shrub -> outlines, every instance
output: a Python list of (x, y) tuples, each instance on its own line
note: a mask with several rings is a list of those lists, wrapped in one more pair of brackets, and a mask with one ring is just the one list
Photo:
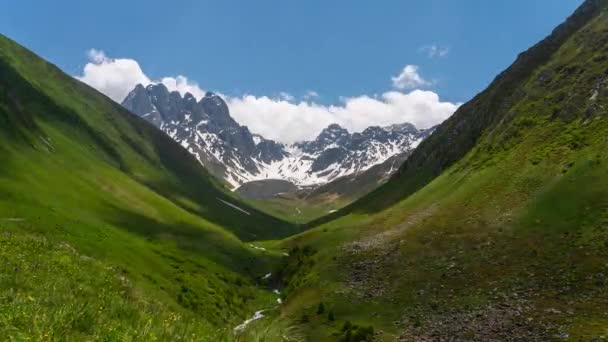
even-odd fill
[(342, 331), (347, 331), (351, 329), (352, 327), (352, 323), (350, 321), (346, 321), (343, 326)]
[(321, 303), (323, 302), (319, 303), (317, 310), (317, 315), (320, 315), (324, 313), (325, 312), (325, 308), (323, 303)]
[(374, 334), (374, 330), (372, 326), (368, 326), (366, 327), (362, 326), (354, 325), (349, 321), (344, 323), (342, 330), (342, 335), (340, 340), (344, 342), (357, 342), (372, 341)]

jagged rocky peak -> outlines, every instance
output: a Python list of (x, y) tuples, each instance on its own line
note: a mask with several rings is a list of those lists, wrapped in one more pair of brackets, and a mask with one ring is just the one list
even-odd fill
[(158, 126), (162, 125), (163, 119), (153, 102), (149, 92), (142, 84), (138, 84), (128, 95), (123, 102), (123, 106), (155, 125)]
[(204, 97), (200, 100), (199, 104), (202, 108), (217, 125), (222, 126), (237, 127), (240, 125), (230, 116), (229, 109), (225, 101), (219, 96), (212, 92), (207, 92)]
[(371, 126), (367, 128), (362, 132), (360, 133), (364, 136), (371, 137), (377, 137), (381, 135), (383, 135), (387, 133), (387, 131), (379, 126)]
[(265, 140), (264, 137), (258, 134), (253, 134), (252, 136), (256, 145), (257, 145), (264, 141)]
[(285, 150), (286, 146), (280, 143), (278, 143), (272, 140), (261, 139), (256, 145), (256, 152), (255, 157), (260, 161), (266, 164), (270, 164), (274, 162), (280, 161), (287, 157), (290, 154)]
[(123, 106), (154, 124), (178, 142), (196, 156), (199, 161), (219, 177), (234, 185), (239, 184), (246, 180), (246, 175), (260, 173), (258, 163), (272, 163), (285, 157), (286, 153), (282, 145), (259, 137), (254, 142), (254, 137), (247, 127), (240, 125), (231, 117), (227, 103), (218, 95), (208, 91), (198, 102), (192, 94), (188, 93), (182, 96), (177, 91), (169, 92), (163, 84), (153, 84), (146, 87), (139, 85), (125, 99)]
[(164, 84), (160, 83), (158, 84), (151, 84), (146, 87), (146, 89), (151, 96), (152, 101), (164, 107), (166, 107), (168, 103), (170, 93)]
[(208, 91), (199, 101), (190, 93), (181, 96), (177, 91), (170, 92), (163, 84), (153, 84), (146, 87), (139, 85), (125, 98), (124, 106), (157, 126), (178, 142), (191, 153), (216, 176), (225, 180), (235, 188), (249, 181), (269, 179), (283, 179), (300, 186), (306, 186), (322, 184), (337, 178), (367, 169), (399, 154), (408, 153), (424, 138), (429, 135), (431, 131), (420, 130), (408, 123), (384, 127), (370, 127), (361, 132), (351, 134), (348, 130), (334, 123), (322, 130), (314, 140), (287, 145), (267, 139), (258, 134), (254, 134), (245, 126), (241, 126), (231, 117), (228, 105), (221, 96)]
[(138, 84), (127, 96), (122, 103), (124, 107), (125, 106), (133, 107), (138, 109), (137, 112), (143, 112), (146, 110), (152, 110), (153, 108), (151, 100), (148, 94), (146, 88), (142, 84)]
[(400, 124), (395, 124), (384, 127), (385, 130), (393, 132), (397, 132), (406, 134), (410, 133), (414, 133), (418, 131), (418, 130), (413, 124), (409, 123), (402, 123)]
[(316, 139), (317, 141), (322, 142), (335, 142), (350, 136), (349, 131), (335, 123), (334, 124), (330, 124), (327, 128), (323, 129)]
[(184, 96), (184, 100), (188, 101), (189, 102), (193, 101), (196, 102), (196, 99), (195, 98), (191, 93), (187, 92)]
[(222, 97), (212, 92), (208, 91), (209, 92), (206, 92), (204, 96), (199, 102), (201, 105), (210, 107), (214, 106), (219, 108), (220, 109), (225, 112), (229, 112), (228, 107), (226, 103), (222, 98)]
[(170, 92), (164, 84), (159, 83), (157, 84), (151, 84), (145, 87), (139, 84), (130, 92), (123, 102), (123, 106), (135, 113), (147, 119), (159, 127), (163, 124), (171, 123), (175, 124), (184, 122), (197, 124), (203, 121), (211, 121), (210, 125), (220, 128), (232, 128), (235, 130), (239, 130), (241, 126), (231, 117), (226, 102), (218, 95), (208, 91), (199, 101), (190, 93), (186, 93), (183, 97), (179, 92), (175, 91)]
[(142, 96), (146, 96), (147, 94), (146, 88), (141, 84), (137, 84), (135, 88), (128, 94), (124, 101), (124, 102), (128, 101), (132, 101), (137, 98), (141, 98)]
[(334, 123), (322, 130), (315, 140), (296, 143), (295, 146), (308, 154), (315, 154), (322, 150), (329, 148), (334, 148), (345, 145), (350, 141), (351, 137), (349, 132), (338, 124)]

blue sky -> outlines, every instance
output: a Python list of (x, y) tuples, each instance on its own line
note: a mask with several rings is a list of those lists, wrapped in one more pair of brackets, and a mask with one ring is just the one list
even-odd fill
[[(475, 0), (411, 1), (400, 0), (372, 1), (313, 0), (301, 1), (123, 1), (42, 1), (20, 0), (4, 4), (0, 16), (0, 32), (21, 43), (73, 75), (81, 75), (87, 61), (87, 51), (93, 48), (104, 51), (107, 58), (127, 58), (136, 61), (147, 77), (154, 81), (166, 76), (184, 75), (204, 89), (216, 91), (234, 99), (242, 99), (247, 93), (259, 98), (279, 99), (284, 92), (282, 99), (297, 105), (308, 91), (314, 91), (320, 96), (308, 100), (319, 106), (345, 108), (344, 99), (365, 96), (375, 99), (390, 91), (407, 93), (419, 88), (437, 94), (441, 101), (457, 104), (469, 99), (482, 89), (521, 52), (545, 36), (580, 4), (583, 0), (526, 0), (492, 1)], [(272, 119), (272, 115), (242, 113), (250, 103), (235, 103), (236, 116), (251, 127), (258, 121)], [(407, 65), (417, 66), (416, 73), (423, 83), (407, 84), (400, 88), (393, 81)], [(357, 124), (345, 122), (353, 130), (359, 129), (373, 120)], [(277, 137), (285, 141), (302, 137)], [(259, 124), (257, 131), (266, 130)]]

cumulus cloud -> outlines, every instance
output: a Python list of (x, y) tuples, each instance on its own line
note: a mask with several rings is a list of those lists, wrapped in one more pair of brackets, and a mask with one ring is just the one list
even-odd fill
[(82, 75), (76, 76), (77, 79), (95, 88), (117, 102), (122, 102), (129, 92), (138, 84), (147, 85), (153, 83), (162, 83), (171, 91), (178, 91), (183, 95), (188, 91), (198, 98), (204, 96), (205, 91), (200, 88), (196, 82), (189, 81), (187, 77), (179, 75), (175, 77), (164, 77), (159, 80), (153, 80), (145, 74), (136, 60), (125, 58), (110, 58), (101, 50), (92, 49), (87, 52), (89, 61), (85, 66), (83, 70)]
[[(417, 89), (432, 84), (418, 74), (418, 67), (414, 65), (406, 65), (400, 75), (392, 78), (393, 86), (399, 90), (389, 91), (377, 96), (364, 95), (352, 97), (341, 97), (340, 102), (334, 105), (324, 105), (314, 102), (320, 95), (314, 91), (307, 91), (300, 101), (290, 94), (282, 91), (275, 97), (248, 95), (234, 97), (224, 96), (232, 115), (240, 124), (248, 126), (252, 132), (260, 134), (266, 138), (286, 143), (314, 139), (322, 129), (335, 122), (352, 132), (361, 131), (370, 126), (380, 126), (409, 122), (420, 128), (428, 128), (441, 122), (450, 116), (461, 104), (441, 101), (439, 95), (433, 91)], [(119, 103), (138, 84), (163, 83), (171, 91), (175, 90), (183, 94), (189, 92), (199, 99), (206, 93), (198, 84), (183, 76), (165, 77), (155, 80), (145, 74), (136, 60), (125, 58), (110, 58), (102, 51), (93, 49), (88, 52), (89, 61), (85, 66), (82, 74), (75, 77), (92, 86)]]
[(96, 64), (100, 64), (107, 60), (109, 60), (108, 59), (103, 51), (95, 49), (90, 49), (87, 53), (87, 55), (90, 61)]
[(144, 73), (137, 62), (132, 59), (112, 59), (107, 57), (103, 51), (92, 49), (88, 52), (89, 62), (85, 66), (82, 75), (75, 77), (95, 88), (117, 102), (121, 102), (128, 93), (136, 84), (141, 83), (146, 85), (152, 82)]
[(320, 96), (317, 92), (312, 90), (308, 90), (303, 97), (304, 100), (311, 100), (317, 98), (321, 97)]
[(281, 100), (290, 101), (290, 102), (295, 100), (295, 97), (292, 95), (286, 92), (280, 92), (279, 95), (279, 97)]
[(437, 58), (446, 57), (449, 53), (449, 48), (445, 46), (441, 46), (434, 44), (426, 46), (425, 46), (419, 49), (420, 52), (425, 54), (430, 58)]
[[(198, 83), (190, 80), (186, 76), (179, 75), (175, 77), (163, 77), (160, 82), (166, 86), (169, 91), (178, 91), (182, 96), (187, 93), (191, 93), (195, 98), (199, 99), (203, 97), (205, 93), (203, 89), (199, 87)], [(158, 81), (153, 83), (159, 83)]]
[(337, 123), (352, 132), (361, 131), (370, 126), (383, 126), (398, 123), (409, 122), (420, 128), (428, 128), (441, 122), (447, 118), (458, 108), (459, 104), (441, 101), (438, 95), (431, 91), (415, 90), (408, 93), (393, 91), (386, 92), (379, 97), (362, 96), (346, 98), (338, 105), (326, 106), (308, 102), (293, 103), (283, 100), (274, 99), (264, 96), (258, 97), (251, 95), (227, 99), (232, 114), (238, 122), (249, 127), (252, 131), (258, 133), (267, 138), (285, 142), (291, 142), (314, 139), (322, 129), (333, 123)]
[(392, 82), (394, 87), (401, 90), (408, 89), (413, 89), (430, 86), (431, 82), (426, 80), (420, 75), (418, 71), (419, 67), (415, 65), (406, 65), (402, 70), (400, 74), (392, 78)]

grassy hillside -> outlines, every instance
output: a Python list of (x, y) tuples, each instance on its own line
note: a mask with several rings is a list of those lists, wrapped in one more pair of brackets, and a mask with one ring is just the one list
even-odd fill
[(276, 239), (296, 232), (298, 228), (260, 212), (225, 193), (187, 151), (156, 129), (99, 93), (72, 78), (7, 38), (0, 36), (0, 207), (0, 335), (17, 340), (24, 338), (63, 340), (155, 340), (199, 340), (205, 337), (210, 340), (232, 335), (232, 327), (249, 315), (260, 303), (275, 302), (272, 294), (256, 286), (257, 279), (268, 271), (277, 258), (268, 253), (261, 254), (243, 241), (258, 239)]
[[(310, 227), (321, 224), (353, 212), (373, 213), (387, 208), (420, 189), (471, 151), (485, 134), (496, 128), (512, 108), (514, 103), (522, 101), (526, 94), (520, 90), (538, 67), (548, 62), (556, 51), (591, 19), (598, 14), (597, 7), (606, 5), (604, 0), (588, 0), (565, 22), (559, 26), (546, 38), (528, 50), (520, 54), (512, 65), (496, 77), (489, 87), (459, 108), (454, 114), (437, 128), (434, 133), (417, 147), (391, 180), (362, 199), (333, 214), (310, 223)], [(560, 103), (552, 103), (553, 106), (560, 106)]]
[(355, 199), (334, 193), (323, 193), (310, 196), (309, 190), (301, 190), (296, 193), (281, 194), (269, 199), (243, 199), (247, 202), (265, 212), (269, 213), (286, 221), (295, 223), (303, 226), (309, 222), (329, 214), (351, 203)]
[(608, 336), (608, 155), (608, 14), (605, 1), (586, 1), (574, 15), (541, 43), (524, 54), (485, 91), (463, 107), (416, 150), (398, 174), (387, 185), (341, 212), (338, 220), (326, 221), (310, 230), (275, 245), (291, 252), (281, 274), (286, 300), (281, 312), (283, 318), (299, 324), (314, 341), (365, 338), (373, 330), (377, 340), (429, 341), (452, 338), (463, 340), (511, 340), (534, 341), (561, 340), (586, 341)]

